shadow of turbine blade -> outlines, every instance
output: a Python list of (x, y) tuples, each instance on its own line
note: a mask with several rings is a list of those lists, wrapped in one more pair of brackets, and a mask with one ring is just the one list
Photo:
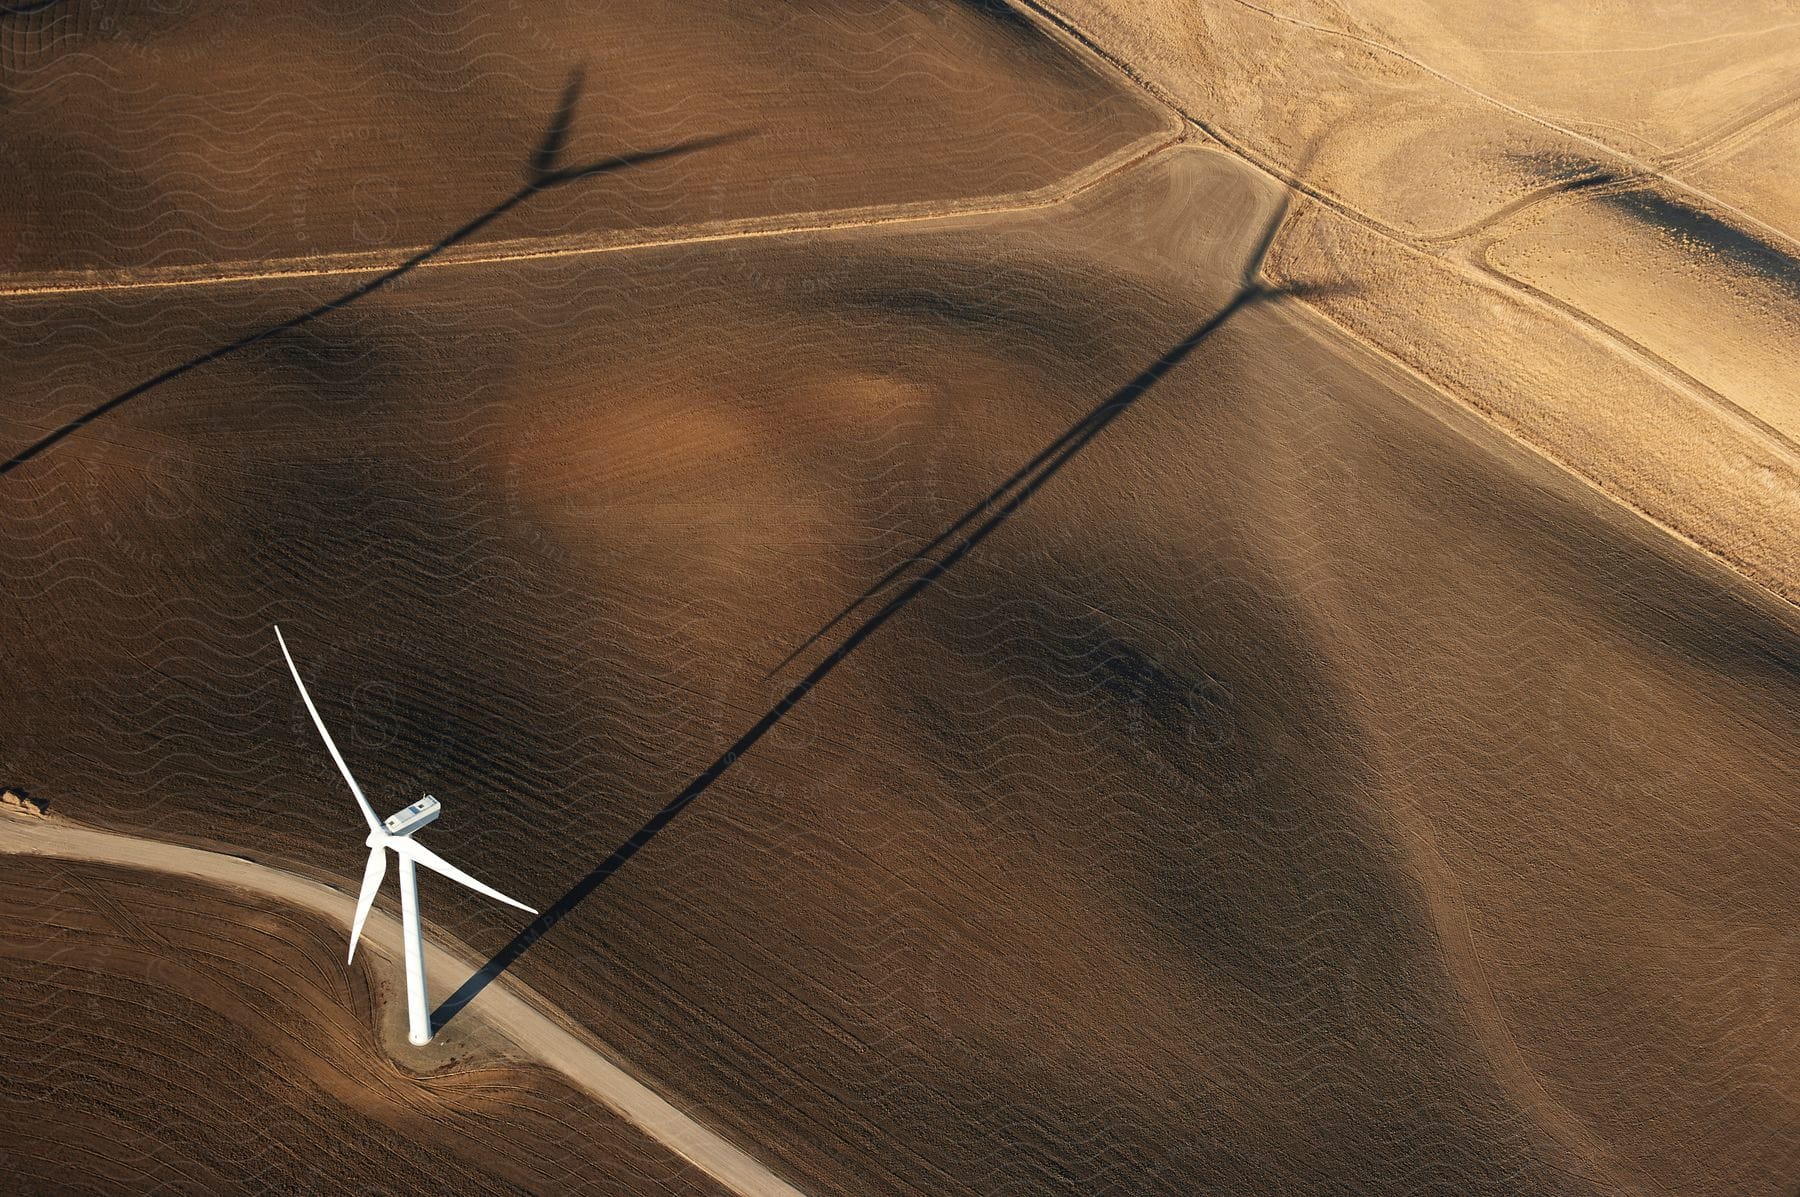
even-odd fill
[(749, 129), (684, 141), (667, 146), (609, 157), (575, 168), (541, 174), (539, 164), (554, 161), (567, 137), (575, 98), (579, 97), (582, 75), (579, 70), (573, 73), (562, 100), (532, 158), (528, 181), (511, 195), (391, 269), (286, 320), (248, 334), (166, 370), (101, 403), (39, 438), (0, 464), (0, 477), (6, 476), (76, 432), (143, 395), (194, 370), (346, 307), (389, 285), (474, 234), (530, 198), (546, 190), (583, 179), (694, 152), (754, 136), (756, 131)]

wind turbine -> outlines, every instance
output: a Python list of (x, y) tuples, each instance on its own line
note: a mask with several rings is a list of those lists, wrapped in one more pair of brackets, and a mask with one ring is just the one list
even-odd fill
[(424, 866), (468, 888), (531, 914), (537, 911), (470, 877), (412, 838), (412, 834), (438, 817), (442, 805), (430, 794), (385, 820), (378, 820), (324, 724), (307, 691), (278, 627), (277, 638), (301, 697), (330, 754), (348, 784), (370, 829), (365, 842), (370, 851), (352, 926), (347, 961), (353, 960), (356, 945), (386, 871), (386, 853), (391, 849), (397, 858), (402, 906), (410, 1043), (423, 1046), (433, 1038), (426, 984), (421, 922), (419, 912), (415, 866)]

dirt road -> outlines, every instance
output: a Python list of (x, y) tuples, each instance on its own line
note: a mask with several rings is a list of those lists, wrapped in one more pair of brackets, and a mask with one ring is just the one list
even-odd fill
[[(746, 1153), (666, 1101), (519, 995), (517, 984), (503, 979), (485, 989), (480, 999), (482, 1016), (508, 1036), (515, 1045), (539, 1058), (638, 1128), (736, 1193), (758, 1197), (797, 1197), (799, 1192)], [(0, 817), (0, 852), (38, 855), (171, 873), (210, 883), (247, 888), (308, 910), (348, 927), (355, 906), (350, 896), (321, 883), (237, 857), (86, 828), (59, 820), (8, 814)], [(378, 909), (371, 914), (364, 946), (390, 958), (401, 934), (397, 920)], [(437, 976), (459, 976), (473, 971), (477, 963), (428, 941), (427, 956)]]

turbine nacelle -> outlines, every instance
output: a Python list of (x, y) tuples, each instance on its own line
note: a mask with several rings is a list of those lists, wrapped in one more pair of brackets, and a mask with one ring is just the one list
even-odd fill
[(390, 835), (400, 836), (408, 835), (436, 819), (441, 812), (441, 803), (430, 794), (426, 794), (423, 798), (384, 820), (382, 825)]

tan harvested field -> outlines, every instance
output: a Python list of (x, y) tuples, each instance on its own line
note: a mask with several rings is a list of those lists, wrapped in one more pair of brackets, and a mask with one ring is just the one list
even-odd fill
[(1789, 198), (1769, 181), (1790, 158), (1791, 124), (1800, 114), (1790, 83), (1800, 37), (1790, 6), (1769, 0), (1598, 6), (1540, 0), (1500, 13), (1488, 4), (1378, 0), (1347, 6), (1219, 0), (1193, 5), (1133, 0), (1033, 0), (1032, 8), (1075, 30), (1234, 153), (1313, 197), (1276, 253), (1276, 278), (1352, 278), (1357, 285), (1312, 298), (1315, 309), (1621, 501), (1792, 602), (1800, 591), (1800, 463), (1795, 396), (1778, 385), (1800, 315), (1800, 251)]
[[(1698, 6), (1628, 23), (1541, 0), (1498, 20), (1471, 5), (1155, 5), (1088, 0), (1045, 9), (867, 4), (594, 18), (475, 3), (412, 28), (320, 5), (280, 20), (336, 29), (277, 61), (266, 123), (227, 78), (204, 96), (267, 167), (188, 194), (180, 148), (144, 149), (144, 129), (203, 127), (157, 81), (179, 56), (118, 37), (36, 51), (91, 57), (119, 116), (30, 106), (83, 84), (54, 61), (23, 64), (0, 128), (100, 140), (92, 170), (244, 215), (213, 243), (200, 221), (141, 238), (132, 203), (49, 204), (0, 301), (9, 454), (159, 373), (327, 302), (510, 194), (574, 60), (588, 59), (573, 161), (747, 126), (758, 136), (535, 194), (421, 271), (145, 391), (0, 474), (2, 783), (29, 787), (69, 820), (238, 853), (351, 890), (362, 867), (356, 815), (287, 678), (269, 626), (279, 621), (362, 784), (388, 810), (430, 788), (446, 813), (423, 837), (486, 881), (561, 917), (507, 968), (664, 1093), (809, 1193), (1791, 1193), (1800, 1179), (1800, 862), (1791, 831), (1800, 764), (1794, 400), (1781, 389), (1794, 300), (1779, 203), (1700, 175), (1779, 143), (1794, 31), (1747, 3), (1679, 57), (1636, 49), (1696, 37)], [(605, 1157), (592, 1183), (678, 1188), (692, 1176), (535, 1068), (485, 1063), (481, 1083), (522, 1098), (516, 1128), (482, 1094), (407, 1078), (368, 1029), (367, 973), (342, 968), (338, 933), (199, 891), (168, 895), (291, 962), (317, 994), (282, 1035), (206, 1006), (267, 1105), (299, 1101), (326, 1059), (385, 1103), (314, 1110), (312, 1127), (474, 1117), (454, 1159), (480, 1182), (542, 1186), (505, 1169)], [(10, 947), (28, 1027), (5, 1056), (79, 1042), (81, 998), (42, 928), (96, 915), (28, 868)], [(299, 165), (377, 101), (406, 199), (365, 260), (354, 187), (375, 160), (352, 146), (323, 187)], [(143, 1047), (125, 1091), (163, 1158), (229, 1172), (237, 1157), (180, 1129), (198, 1107)], [(427, 881), (427, 918), (481, 953), (502, 950), (523, 918)], [(1066, 451), (1019, 508), (982, 499), (1046, 450)], [(277, 39), (189, 7), (168, 37)], [(1239, 290), (1289, 182), (1296, 194), (1255, 295)], [(218, 993), (268, 984), (242, 956), (206, 963)], [(843, 606), (924, 549), (923, 563), (808, 645)], [(493, 1053), (478, 992), (445, 1033)], [(269, 215), (300, 196), (328, 205), (313, 235)], [(136, 877), (93, 869), (85, 884), (118, 902)], [(95, 1099), (75, 1093), (65, 1122), (91, 1135)], [(360, 98), (305, 55), (381, 90)]]

